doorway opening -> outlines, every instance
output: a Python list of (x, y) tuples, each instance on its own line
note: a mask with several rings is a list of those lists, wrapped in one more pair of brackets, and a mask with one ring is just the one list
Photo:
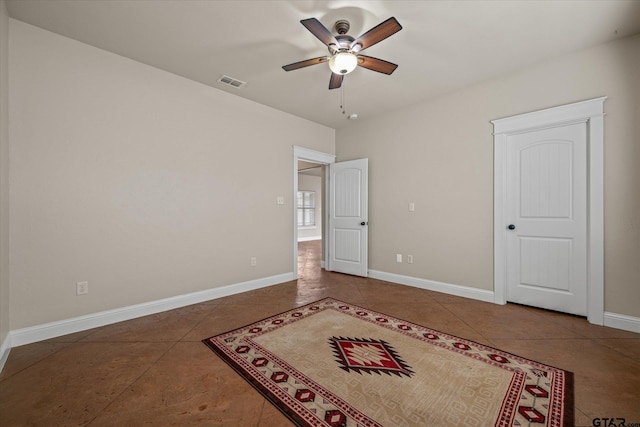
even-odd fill
[[(326, 171), (323, 181), (326, 194), (322, 198), (324, 209), (322, 209), (322, 233), (324, 268), (330, 271), (368, 277), (368, 158), (358, 159), (335, 163), (335, 156), (300, 147), (293, 146), (293, 201), (298, 199), (299, 162), (302, 161), (325, 166)], [(298, 265), (298, 204), (293, 202), (293, 236), (293, 270), (297, 279)]]
[[(304, 244), (313, 248), (313, 243), (299, 242), (299, 234), (303, 237), (315, 233), (311, 231), (299, 230), (298, 223), (298, 193), (300, 176), (309, 175), (304, 173), (305, 170), (310, 170), (316, 168), (320, 168), (315, 174), (320, 172), (321, 176), (320, 194), (315, 193), (314, 197), (316, 205), (320, 201), (320, 209), (315, 211), (316, 216), (315, 221), (320, 223), (320, 240), (309, 240), (309, 242), (315, 242), (316, 247), (320, 243), (321, 249), (321, 257), (313, 256), (315, 259), (319, 258), (320, 268), (325, 268), (325, 262), (328, 258), (327, 231), (328, 227), (327, 212), (328, 174), (326, 173), (327, 165), (335, 162), (335, 155), (324, 153), (298, 146), (293, 146), (293, 212), (293, 270), (297, 279), (299, 272), (299, 244)], [(308, 216), (311, 208), (303, 209), (303, 216), (306, 212)], [(305, 181), (307, 178), (302, 177), (303, 186), (306, 186)], [(303, 174), (299, 174), (302, 170)]]
[(324, 220), (324, 212), (326, 165), (322, 164), (298, 160), (298, 185), (296, 201), (296, 213), (295, 218), (297, 231), (298, 262), (297, 267), (298, 277), (317, 274), (324, 265), (322, 256), (324, 241), (323, 237), (325, 225)]

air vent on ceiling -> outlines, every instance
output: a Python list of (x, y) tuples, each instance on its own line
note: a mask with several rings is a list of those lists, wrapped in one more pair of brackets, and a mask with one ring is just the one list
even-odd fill
[(247, 84), (247, 83), (228, 76), (224, 75), (217, 81), (219, 82), (235, 88), (240, 88), (245, 85)]

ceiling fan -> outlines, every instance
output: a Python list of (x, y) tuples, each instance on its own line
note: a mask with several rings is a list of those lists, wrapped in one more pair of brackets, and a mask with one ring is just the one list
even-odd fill
[(286, 65), (282, 67), (285, 71), (290, 71), (321, 63), (328, 62), (332, 72), (329, 84), (329, 89), (340, 88), (345, 75), (351, 72), (358, 66), (389, 75), (399, 66), (390, 62), (376, 58), (360, 54), (361, 51), (389, 37), (403, 28), (395, 18), (391, 17), (355, 39), (347, 34), (351, 24), (345, 20), (340, 20), (335, 23), (335, 29), (338, 34), (334, 36), (317, 18), (311, 18), (300, 21), (307, 29), (328, 47), (330, 55), (305, 60)]

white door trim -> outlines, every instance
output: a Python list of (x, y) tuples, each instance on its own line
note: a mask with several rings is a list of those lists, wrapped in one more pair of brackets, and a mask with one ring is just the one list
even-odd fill
[[(298, 274), (298, 231), (296, 222), (297, 214), (297, 208), (296, 204), (298, 187), (298, 160), (307, 161), (324, 165), (334, 163), (337, 156), (298, 146), (293, 146), (293, 187), (292, 198), (293, 224), (293, 268), (294, 276), (297, 280)], [(323, 219), (323, 224), (328, 224), (328, 203), (329, 197), (328, 172), (325, 175), (325, 198), (322, 211)], [(324, 241), (324, 255), (325, 263), (328, 259), (328, 226), (324, 226), (322, 237)]]
[(509, 135), (577, 123), (586, 123), (588, 143), (588, 178), (587, 187), (588, 200), (587, 213), (588, 217), (587, 244), (588, 257), (587, 276), (587, 316), (590, 323), (604, 325), (604, 212), (603, 191), (604, 172), (603, 165), (604, 139), (604, 103), (606, 96), (589, 100), (491, 121), (494, 127), (494, 302), (500, 304), (506, 304), (506, 240), (507, 236), (505, 212), (506, 204), (506, 143)]

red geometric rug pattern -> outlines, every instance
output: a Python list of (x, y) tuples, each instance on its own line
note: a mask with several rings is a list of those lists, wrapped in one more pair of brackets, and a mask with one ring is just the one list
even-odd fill
[(366, 339), (355, 339), (340, 337), (331, 337), (328, 343), (333, 347), (337, 362), (341, 365), (340, 368), (348, 372), (353, 371), (359, 373), (363, 372), (370, 373), (384, 373), (390, 375), (405, 375), (409, 377), (414, 373), (407, 364), (406, 365), (390, 344), (382, 340)]
[[(410, 346), (405, 345), (403, 352), (408, 353), (409, 346), (418, 349), (413, 358), (426, 353), (419, 350), (434, 346), (445, 351), (447, 355), (471, 363), (481, 362), (483, 369), (497, 369), (510, 380), (494, 404), (499, 409), (494, 419), (481, 421), (482, 425), (505, 426), (533, 426), (560, 427), (573, 425), (573, 376), (570, 372), (533, 361), (480, 344), (351, 304), (328, 298), (262, 320), (238, 329), (203, 340), (206, 345), (217, 354), (298, 426), (363, 426), (392, 426), (391, 420), (374, 419), (366, 409), (360, 408), (336, 391), (322, 385), (318, 379), (308, 376), (295, 360), (288, 360), (287, 353), (278, 351), (276, 345), (263, 346), (259, 343), (273, 333), (282, 343), (295, 340), (295, 336), (287, 336), (287, 327), (303, 321), (311, 321), (325, 311), (325, 317), (333, 311), (343, 319), (356, 319), (368, 326), (370, 331), (372, 325), (389, 335), (389, 331), (409, 338)], [(403, 354), (391, 343), (376, 336), (362, 336), (357, 330), (348, 336), (327, 334), (322, 340), (332, 353), (334, 359), (326, 361), (328, 368), (344, 371), (354, 379), (375, 376), (404, 378), (411, 387), (419, 387), (414, 369), (406, 359), (410, 354)], [(455, 425), (464, 421), (442, 413), (442, 424)], [(430, 414), (431, 423), (437, 414)]]

